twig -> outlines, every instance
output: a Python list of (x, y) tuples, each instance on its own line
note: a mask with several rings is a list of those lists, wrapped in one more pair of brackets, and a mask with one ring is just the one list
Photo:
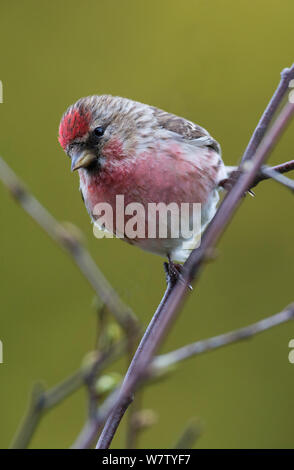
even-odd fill
[(270, 167), (262, 166), (260, 173), (261, 171), (260, 181), (264, 180), (265, 179), (272, 179), (288, 188), (289, 189), (293, 191), (294, 191), (294, 181), (289, 178), (285, 176), (281, 173), (277, 171)]
[(260, 119), (257, 125), (247, 146), (242, 158), (242, 162), (250, 160), (255, 153), (265, 134), (268, 129), (273, 117), (281, 103), (288, 90), (290, 80), (294, 78), (294, 65), (292, 65), (291, 68), (285, 68), (281, 73), (281, 79), (279, 84)]
[[(174, 351), (155, 357), (150, 367), (144, 376), (144, 383), (151, 380), (163, 372), (168, 370), (172, 366), (191, 357), (205, 353), (212, 350), (217, 349), (242, 340), (248, 339), (267, 330), (294, 319), (294, 304), (291, 304), (281, 312), (266, 318), (255, 323), (237, 330), (204, 340), (196, 342), (178, 349)], [(99, 414), (99, 420), (93, 428), (93, 423), (89, 423), (84, 432), (85, 435), (91, 436), (91, 439), (85, 439), (86, 447), (81, 440), (73, 447), (78, 448), (87, 448), (93, 440), (99, 429), (103, 425), (103, 420), (108, 414), (114, 405), (118, 397), (117, 390), (108, 397), (108, 403), (103, 403), (103, 410)], [(113, 420), (113, 424), (117, 423)], [(120, 419), (123, 417), (120, 414)]]
[(121, 326), (132, 335), (138, 328), (138, 322), (135, 316), (129, 307), (125, 305), (103, 275), (89, 253), (76, 237), (53, 217), (28, 190), (3, 159), (0, 156), (0, 178), (4, 184), (23, 208), (44, 230), (53, 240), (62, 246), (73, 259), (98, 296), (107, 306)]
[(206, 231), (202, 239), (201, 247), (193, 251), (185, 264), (185, 269), (183, 275), (189, 283), (193, 280), (200, 268), (205, 258), (209, 257), (211, 251), (223, 233), (230, 220), (243, 198), (243, 196), (251, 186), (267, 157), (294, 114), (294, 105), (288, 102), (284, 107), (273, 125), (261, 143), (252, 159), (240, 164), (240, 174), (232, 188), (222, 202), (215, 216)]
[(29, 405), (28, 410), (24, 418), (16, 435), (13, 439), (12, 443), (10, 447), (13, 449), (23, 449), (27, 447), (39, 423), (43, 413), (44, 409), (44, 390), (42, 384), (36, 384), (32, 392), (31, 401)]
[(126, 449), (135, 449), (137, 446), (139, 431), (142, 429), (138, 426), (138, 422), (137, 418), (140, 414), (140, 408), (142, 400), (142, 396), (143, 390), (139, 390), (134, 398), (134, 400), (128, 411), (128, 423), (126, 435)]
[(191, 357), (205, 353), (205, 352), (220, 348), (239, 341), (251, 338), (256, 335), (267, 330), (294, 319), (294, 302), (282, 311), (278, 313), (245, 327), (223, 334), (204, 340), (198, 341), (162, 355), (155, 357), (149, 372), (151, 376), (161, 370), (169, 367)]
[[(117, 399), (119, 394), (119, 389), (116, 389), (106, 398), (99, 410), (96, 420), (88, 420), (74, 443), (71, 448), (78, 449), (85, 449), (90, 447), (97, 434), (105, 422), (109, 414), (109, 410), (111, 410)], [(129, 405), (132, 401), (133, 396), (129, 396), (125, 401), (123, 406), (125, 412)], [(120, 421), (119, 416), (115, 418), (114, 422)], [(122, 417), (124, 413), (122, 413), (121, 416)]]
[[(271, 167), (267, 166), (263, 166), (260, 170), (258, 174), (255, 178), (249, 189), (253, 189), (256, 186), (261, 182), (265, 180), (272, 179), (277, 179), (279, 174), (283, 174), (294, 170), (294, 160), (293, 160), (277, 165)], [(240, 174), (241, 170), (235, 170), (231, 172), (229, 177), (219, 182), (219, 185), (228, 190), (232, 187), (237, 178)], [(278, 182), (286, 181), (283, 179)]]
[(98, 414), (96, 419), (88, 419), (82, 429), (73, 445), (70, 447), (73, 449), (87, 449), (91, 447), (99, 431), (104, 422), (100, 419), (100, 415)]
[[(61, 245), (74, 260), (80, 270), (111, 313), (113, 313), (119, 323), (125, 330), (128, 338), (134, 341), (139, 331), (138, 322), (135, 316), (129, 307), (124, 304), (117, 294), (104, 277), (88, 252), (76, 237), (53, 217), (25, 187), (25, 186), (0, 156), (0, 179), (23, 208), (44, 230), (54, 241)], [(26, 416), (23, 420), (17, 433), (13, 440), (12, 447), (17, 448), (26, 448), (44, 412), (54, 406), (72, 393), (86, 382), (95, 378), (98, 372), (101, 358), (94, 365), (89, 378), (85, 377), (82, 371), (77, 372), (52, 389), (41, 393), (37, 397), (35, 392), (33, 392), (32, 400)]]
[[(167, 300), (171, 294), (174, 286), (169, 281), (164, 295), (143, 336), (127, 372), (120, 390), (123, 391), (124, 385), (128, 383), (129, 379), (132, 375), (134, 370), (136, 370), (137, 362), (149, 339), (151, 333), (154, 329), (159, 321), (162, 311)], [(130, 404), (133, 398), (132, 392), (128, 393), (124, 393), (122, 397), (118, 397), (115, 402), (115, 396), (112, 406), (117, 401), (120, 400), (120, 404), (109, 417), (104, 429), (99, 438), (96, 448), (106, 448), (110, 443), (114, 433), (123, 415), (127, 408), (128, 404)], [(111, 408), (106, 412), (108, 417)]]
[[(294, 112), (294, 104), (287, 103), (270, 130), (261, 143), (253, 156), (250, 149), (254, 148), (254, 142), (258, 141), (261, 131), (255, 132), (255, 139), (251, 139), (251, 143), (247, 148), (247, 157), (243, 158), (239, 169), (241, 173), (236, 182), (224, 199), (212, 221), (205, 232), (200, 248), (193, 251), (184, 266), (181, 282), (177, 282), (165, 301), (157, 320), (152, 319), (147, 331), (148, 335), (141, 343), (128, 370), (117, 399), (110, 413), (97, 444), (97, 448), (108, 448), (116, 431), (118, 425), (125, 411), (127, 401), (134, 391), (152, 360), (155, 353), (175, 318), (188, 292), (188, 287), (199, 272), (204, 260), (208, 257), (230, 221), (242, 198), (254, 180), (266, 158), (291, 118)], [(269, 121), (272, 115), (284, 95), (280, 90), (279, 99), (274, 97), (274, 107), (272, 103), (263, 121)], [(287, 80), (291, 79), (294, 74), (294, 65), (287, 73)]]
[(197, 420), (192, 420), (187, 424), (182, 433), (179, 437), (177, 442), (176, 443), (173, 447), (175, 449), (191, 449), (201, 434), (202, 428), (200, 424)]
[(290, 161), (285, 162), (281, 164), (271, 167), (271, 169), (280, 173), (283, 173), (288, 172), (294, 170), (294, 160), (290, 160)]
[(11, 448), (18, 449), (22, 449), (28, 446), (37, 426), (39, 423), (44, 413), (52, 408), (69, 396), (94, 377), (96, 378), (98, 374), (121, 355), (126, 350), (126, 341), (121, 341), (110, 348), (107, 354), (97, 354), (97, 357), (90, 366), (83, 366), (70, 376), (50, 389), (44, 390), (44, 386), (37, 384), (33, 390), (31, 400), (28, 410), (11, 444)]
[[(105, 401), (97, 414), (92, 414), (77, 442), (83, 447), (88, 447), (107, 418), (107, 422), (99, 440), (101, 447), (108, 447), (120, 421), (133, 397), (133, 392), (146, 375), (146, 371), (157, 349), (173, 320), (187, 293), (186, 289), (200, 271), (201, 266), (220, 237), (241, 200), (244, 193), (258, 179), (277, 178), (276, 172), (283, 173), (293, 169), (293, 161), (267, 169), (261, 167), (269, 151), (293, 113), (290, 105), (286, 106), (269, 133), (259, 146), (273, 116), (284, 96), (290, 79), (294, 77), (294, 68), (283, 70), (281, 82), (262, 117), (248, 145), (239, 168), (239, 174), (232, 189), (224, 200), (216, 216), (206, 232), (200, 249), (194, 251), (185, 265), (182, 280), (176, 284), (174, 290), (169, 287), (141, 342), (127, 373), (121, 389), (111, 394)], [(31, 196), (5, 162), (0, 157), (0, 177), (23, 207), (40, 226), (72, 256), (78, 266), (96, 292), (126, 331), (129, 339), (137, 328), (137, 321), (130, 309), (124, 305), (100, 272), (90, 255), (72, 233), (56, 221), (35, 198)], [(52, 407), (85, 382), (85, 377), (78, 372), (58, 386), (46, 392), (39, 390), (34, 393), (29, 412), (15, 442), (17, 448), (27, 445), (44, 411)], [(219, 346), (216, 340), (233, 334), (233, 332), (206, 341), (215, 341), (209, 350)], [(184, 357), (183, 349), (194, 346), (190, 345), (168, 354), (181, 351)], [(243, 332), (252, 326), (236, 331)], [(154, 365), (157, 360), (168, 355), (155, 358)], [(254, 325), (267, 321), (267, 319)], [(288, 185), (290, 180), (286, 178)], [(224, 219), (219, 215), (220, 211)]]

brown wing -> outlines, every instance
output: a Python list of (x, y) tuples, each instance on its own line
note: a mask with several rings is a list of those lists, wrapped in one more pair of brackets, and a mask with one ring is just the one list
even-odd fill
[(216, 152), (220, 153), (220, 146), (216, 140), (212, 138), (208, 132), (202, 127), (186, 119), (164, 111), (157, 108), (153, 106), (154, 113), (159, 125), (164, 128), (178, 134), (186, 139), (191, 140), (195, 140), (201, 138), (208, 137), (204, 145), (213, 148)]

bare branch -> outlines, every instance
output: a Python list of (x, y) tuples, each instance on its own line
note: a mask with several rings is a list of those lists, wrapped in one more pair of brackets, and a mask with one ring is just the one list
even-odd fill
[(294, 319), (294, 302), (281, 312), (271, 316), (245, 327), (223, 334), (204, 340), (198, 341), (162, 355), (155, 357), (155, 358), (150, 369), (150, 375), (155, 374), (159, 371), (167, 368), (191, 357), (205, 353), (205, 352), (220, 348), (239, 341), (251, 338), (260, 333), (284, 323)]
[(27, 412), (21, 424), (19, 429), (14, 437), (10, 448), (15, 449), (23, 449), (27, 447), (39, 423), (42, 416), (44, 410), (43, 387), (41, 384), (36, 384), (32, 392), (31, 399)]
[[(236, 342), (251, 338), (258, 334), (294, 319), (294, 302), (280, 312), (250, 325), (233, 331), (204, 340), (196, 342), (178, 349), (174, 351), (155, 357), (151, 366), (144, 376), (144, 383), (148, 382), (172, 366), (182, 361), (194, 356), (203, 354), (209, 351), (223, 347)], [(96, 426), (90, 422), (83, 432), (91, 436), (90, 443), (92, 442), (99, 429), (103, 423), (103, 417), (107, 416), (110, 410), (114, 405), (118, 395), (116, 390), (108, 399), (108, 403), (103, 404), (103, 413), (100, 414), (99, 421)], [(117, 420), (113, 420), (112, 424), (116, 426), (121, 419), (125, 408), (121, 408), (120, 413)], [(77, 448), (87, 448), (90, 440), (86, 440), (86, 447), (79, 441), (75, 447)], [(196, 433), (194, 438), (198, 438), (198, 433)], [(126, 401), (124, 406), (128, 406)]]
[(54, 241), (63, 247), (72, 258), (97, 295), (113, 314), (120, 325), (131, 335), (138, 330), (138, 322), (134, 314), (129, 307), (125, 305), (116, 292), (105, 278), (89, 253), (76, 237), (53, 217), (28, 190), (3, 159), (0, 156), (0, 178), (4, 184), (23, 208), (44, 230)]
[(197, 440), (200, 436), (201, 435), (202, 427), (198, 421), (196, 420), (192, 420), (187, 424), (182, 433), (179, 437), (177, 442), (176, 443), (173, 448), (176, 449), (191, 449)]
[[(289, 81), (294, 78), (294, 66), (282, 72), (281, 81), (260, 120), (245, 151), (240, 165), (231, 183), (231, 187), (204, 235), (201, 247), (193, 251), (185, 264), (182, 276), (174, 285), (169, 284), (163, 298), (152, 319), (142, 339), (131, 363), (121, 387), (110, 394), (98, 410), (96, 399), (92, 392), (98, 372), (117, 355), (108, 349), (99, 355), (87, 374), (81, 369), (60, 384), (48, 391), (39, 388), (34, 391), (28, 412), (14, 442), (16, 448), (27, 446), (44, 412), (54, 406), (83, 384), (88, 386), (91, 399), (90, 413), (87, 421), (73, 447), (85, 448), (90, 447), (98, 432), (106, 421), (104, 428), (97, 444), (97, 448), (105, 448), (109, 447), (118, 426), (134, 396), (134, 392), (149, 378), (163, 371), (171, 365), (190, 357), (252, 336), (294, 318), (294, 303), (280, 313), (241, 329), (191, 344), (172, 352), (153, 358), (179, 311), (189, 291), (189, 286), (199, 275), (204, 262), (211, 256), (215, 246), (242, 200), (243, 196), (249, 189), (263, 180), (272, 178), (294, 191), (294, 182), (281, 174), (294, 169), (294, 160), (271, 168), (264, 165), (265, 160), (294, 113), (294, 105), (290, 103), (286, 104), (270, 130), (269, 125), (287, 90)], [(0, 157), (0, 178), (29, 215), (46, 231), (48, 235), (68, 252), (97, 294), (107, 306), (127, 333), (128, 343), (124, 342), (123, 350), (131, 350), (134, 334), (138, 332), (138, 322), (132, 311), (124, 304), (103, 276), (88, 252), (74, 234), (57, 221), (28, 191), (4, 161)]]
[[(126, 341), (121, 341), (111, 347), (106, 354), (98, 353), (89, 366), (83, 366), (78, 370), (60, 383), (50, 389), (45, 390), (43, 386), (38, 383), (33, 390), (30, 404), (26, 414), (11, 444), (11, 448), (18, 449), (22, 449), (27, 447), (44, 413), (58, 404), (88, 382), (99, 375), (105, 368), (119, 357), (126, 349)], [(93, 438), (96, 437), (98, 430), (97, 430)]]
[[(268, 167), (269, 169), (274, 171), (278, 173), (287, 173), (294, 170), (294, 160), (290, 160), (287, 162), (281, 163), (278, 165)], [(264, 177), (260, 180), (264, 179), (268, 179), (272, 177), (264, 175)]]
[[(288, 184), (290, 184), (290, 189), (292, 189), (290, 182), (291, 180), (287, 178), (279, 178), (279, 175), (284, 173), (289, 172), (294, 170), (294, 160), (290, 160), (292, 161), (285, 162), (281, 164), (271, 167), (263, 165), (260, 170), (258, 174), (255, 178), (249, 189), (249, 190), (253, 188), (263, 181), (269, 179), (273, 179), (288, 187)], [(240, 175), (240, 169), (231, 172), (229, 177), (219, 182), (219, 186), (220, 186), (227, 190), (231, 189), (231, 188), (237, 179)]]
[[(97, 414), (96, 419), (89, 419), (79, 434), (76, 440), (72, 446), (73, 449), (85, 449), (91, 446), (99, 431), (105, 422), (109, 413), (109, 411), (113, 406), (118, 396), (118, 388), (111, 393), (103, 403), (99, 410)], [(123, 408), (125, 412), (131, 402), (133, 397), (128, 397), (124, 404)], [(119, 415), (114, 421), (115, 423), (120, 420)], [(121, 413), (121, 419), (122, 417), (124, 413)]]
[[(222, 202), (214, 218), (208, 227), (203, 237), (201, 247), (193, 251), (184, 265), (182, 278), (175, 285), (164, 301), (162, 307), (154, 315), (142, 340), (126, 375), (114, 405), (109, 411), (108, 418), (98, 441), (96, 448), (108, 448), (124, 413), (128, 402), (146, 371), (163, 339), (177, 315), (189, 291), (188, 287), (198, 274), (204, 262), (211, 253), (231, 219), (246, 192), (249, 188), (279, 137), (294, 114), (294, 107), (293, 103), (286, 103), (277, 119), (260, 144), (255, 153), (255, 143), (260, 141), (260, 135), (264, 130), (255, 131), (239, 167), (240, 174), (235, 183)], [(285, 74), (288, 81), (294, 77), (294, 66), (282, 75), (282, 80), (275, 95), (266, 111), (262, 120), (266, 126), (270, 121), (274, 112), (284, 95), (285, 81)]]
[(293, 65), (289, 68), (285, 68), (281, 73), (281, 79), (279, 84), (267, 106), (261, 117), (261, 118), (255, 129), (244, 153), (242, 158), (242, 162), (244, 162), (251, 159), (255, 153), (265, 134), (268, 129), (273, 117), (283, 100), (288, 90), (290, 80), (294, 78), (294, 67)]
[(141, 416), (142, 411), (140, 411), (140, 408), (142, 400), (142, 395), (143, 391), (142, 389), (137, 391), (136, 395), (128, 411), (128, 419), (126, 435), (126, 449), (135, 449), (137, 446), (138, 437), (141, 430), (141, 426), (139, 424), (138, 416)]
[[(294, 181), (289, 178), (285, 176), (281, 173), (275, 170), (271, 167), (263, 166), (260, 171), (259, 182), (266, 179), (272, 179), (286, 187), (291, 190), (294, 191)], [(257, 184), (256, 182), (255, 185)]]
[(100, 415), (98, 414), (96, 419), (88, 419), (82, 429), (73, 445), (70, 447), (73, 449), (87, 449), (91, 447), (94, 441), (97, 437), (99, 430), (103, 424), (103, 422), (100, 418)]
[(174, 286), (170, 282), (167, 286), (165, 293), (142, 338), (127, 372), (120, 392), (123, 396), (114, 397), (112, 405), (115, 405), (116, 401), (120, 403), (117, 407), (113, 406), (108, 410), (106, 416), (108, 416), (113, 407), (116, 411), (110, 415), (103, 431), (100, 437), (96, 448), (105, 448), (109, 445), (118, 426), (128, 406), (131, 402), (133, 398), (133, 394), (131, 390), (129, 393), (122, 393), (124, 385), (128, 383), (130, 377), (132, 377), (134, 372), (137, 368), (137, 362), (145, 348), (151, 338), (150, 336), (156, 327), (160, 319), (162, 311), (167, 300), (171, 294)]
[(293, 171), (294, 169), (294, 160), (290, 160), (281, 164), (270, 167), (269, 168), (274, 171), (282, 174), (288, 172)]

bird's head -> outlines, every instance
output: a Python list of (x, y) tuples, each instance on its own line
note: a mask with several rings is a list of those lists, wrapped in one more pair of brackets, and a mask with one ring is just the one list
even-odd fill
[(138, 143), (148, 137), (148, 128), (152, 121), (152, 116), (147, 106), (125, 98), (115, 97), (108, 95), (94, 95), (79, 100), (68, 108), (62, 117), (59, 128), (59, 141), (62, 147), (71, 159), (71, 167), (72, 171), (82, 168), (89, 170), (99, 170), (109, 162), (114, 163), (133, 156)]

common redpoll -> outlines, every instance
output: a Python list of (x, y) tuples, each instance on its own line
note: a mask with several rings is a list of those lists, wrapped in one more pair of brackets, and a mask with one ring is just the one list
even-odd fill
[[(199, 242), (201, 233), (215, 214), (219, 197), (219, 182), (227, 177), (227, 170), (222, 160), (220, 146), (205, 129), (187, 120), (154, 107), (127, 99), (108, 95), (94, 96), (81, 99), (67, 109), (62, 118), (59, 129), (59, 142), (70, 158), (72, 170), (78, 170), (80, 179), (80, 188), (84, 202), (93, 222), (101, 225), (101, 208), (105, 202), (113, 209), (113, 223), (108, 220), (103, 224), (103, 228), (114, 233), (128, 242), (151, 252), (182, 262), (187, 258), (190, 252)], [(162, 207), (167, 207), (174, 202), (179, 209), (179, 216), (183, 215), (182, 204), (201, 204), (200, 226), (187, 238), (180, 233), (176, 236), (172, 236), (172, 224), (170, 214), (166, 217), (156, 214), (148, 215), (148, 206), (163, 203)], [(134, 202), (144, 211), (136, 210), (136, 223), (131, 224), (133, 231), (126, 230), (128, 222), (134, 215), (131, 210), (126, 210), (119, 222), (117, 205), (118, 195), (125, 207), (135, 207)], [(189, 228), (194, 217), (190, 209), (185, 216), (188, 220)], [(166, 236), (161, 236), (158, 230), (161, 222)], [(150, 236), (150, 226), (155, 224), (156, 234)]]

